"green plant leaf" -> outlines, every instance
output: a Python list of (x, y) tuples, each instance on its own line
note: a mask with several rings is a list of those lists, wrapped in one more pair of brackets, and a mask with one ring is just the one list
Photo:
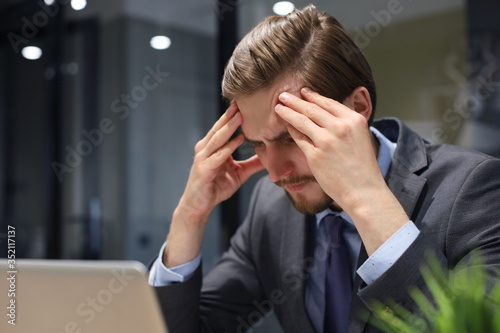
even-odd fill
[(414, 287), (409, 290), (410, 295), (419, 309), (413, 313), (393, 302), (382, 303), (374, 302), (373, 309), (378, 319), (378, 324), (372, 323), (386, 332), (393, 333), (400, 332), (415, 333), (431, 332), (438, 333), (485, 333), (500, 332), (500, 283), (497, 279), (492, 289), (488, 293), (487, 272), (478, 253), (473, 252), (468, 259), (467, 264), (461, 264), (452, 271), (448, 271), (442, 268), (436, 257), (429, 256), (426, 265), (421, 268), (421, 273), (429, 293), (428, 295), (423, 291)]

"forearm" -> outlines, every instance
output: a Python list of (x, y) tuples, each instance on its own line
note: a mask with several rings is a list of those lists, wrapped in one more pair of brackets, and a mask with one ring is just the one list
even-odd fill
[[(180, 332), (184, 333), (197, 332), (235, 332), (240, 324), (237, 320), (238, 317), (246, 318), (248, 314), (255, 310), (255, 305), (251, 302), (264, 298), (251, 257), (250, 245), (251, 225), (250, 217), (248, 217), (232, 238), (230, 247), (215, 266), (205, 277), (203, 283), (203, 290), (201, 290), (202, 282), (201, 265), (195, 270), (194, 274), (179, 283), (175, 283), (162, 287), (155, 288), (160, 298), (160, 302), (171, 333)], [(254, 211), (258, 184), (250, 202), (249, 211)], [(170, 242), (170, 236), (166, 245)], [(250, 212), (249, 216), (254, 216)]]
[(201, 251), (201, 245), (205, 227), (208, 217), (201, 216), (197, 216), (188, 212), (188, 211), (179, 205), (174, 212), (163, 256), (163, 264), (168, 268), (178, 266), (193, 260)]
[(400, 203), (384, 183), (372, 190), (358, 191), (357, 196), (352, 202), (343, 207), (352, 219), (358, 231), (369, 256), (370, 256), (384, 243), (410, 220)]

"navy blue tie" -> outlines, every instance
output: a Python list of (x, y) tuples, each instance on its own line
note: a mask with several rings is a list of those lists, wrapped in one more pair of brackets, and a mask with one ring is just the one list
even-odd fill
[(339, 216), (331, 215), (325, 216), (324, 220), (330, 241), (326, 266), (325, 291), (325, 308), (324, 333), (343, 333), (348, 332), (348, 325), (352, 286), (352, 275), (348, 251), (342, 233), (344, 225), (347, 222)]

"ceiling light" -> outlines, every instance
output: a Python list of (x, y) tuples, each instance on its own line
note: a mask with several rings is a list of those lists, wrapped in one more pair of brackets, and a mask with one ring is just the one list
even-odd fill
[(50, 6), (54, 4), (55, 0), (44, 0), (44, 3), (48, 6)]
[(160, 35), (158, 35), (151, 38), (150, 43), (151, 47), (158, 50), (163, 50), (169, 48), (171, 45), (171, 39), (166, 36)]
[(71, 6), (74, 10), (78, 11), (84, 9), (86, 7), (87, 3), (87, 1), (85, 0), (71, 0)]
[(278, 15), (282, 15), (283, 16), (288, 14), (293, 11), (295, 7), (293, 3), (288, 1), (279, 1), (273, 5), (273, 12)]
[(21, 52), (24, 57), (25, 58), (29, 60), (35, 60), (39, 59), (42, 55), (42, 51), (41, 48), (34, 46), (26, 46), (28, 47), (24, 47)]

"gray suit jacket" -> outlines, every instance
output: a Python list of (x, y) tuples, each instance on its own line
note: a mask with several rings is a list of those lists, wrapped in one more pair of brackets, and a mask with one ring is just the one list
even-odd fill
[[(371, 315), (370, 300), (385, 301), (389, 299), (413, 310), (415, 306), (407, 291), (411, 285), (426, 289), (419, 269), (428, 249), (435, 253), (443, 267), (453, 269), (457, 264), (468, 261), (472, 249), (480, 249), (492, 280), (500, 270), (500, 160), (475, 152), (448, 145), (438, 145), (427, 142), (396, 119), (383, 119), (373, 123), (386, 137), (398, 144), (386, 181), (389, 187), (421, 232), (416, 240), (393, 266), (379, 278), (367, 287), (357, 275), (354, 283), (349, 332), (374, 332), (379, 331), (366, 322)], [(315, 220), (296, 212), (282, 190), (265, 178), (255, 186), (247, 218), (232, 239), (230, 247), (213, 270), (203, 280), (200, 268), (187, 282), (156, 288), (169, 329), (173, 332), (242, 332), (257, 323), (272, 309), (286, 332), (315, 332), (305, 308), (305, 282), (314, 259), (311, 252)], [(363, 263), (367, 256), (363, 248), (358, 262)]]

